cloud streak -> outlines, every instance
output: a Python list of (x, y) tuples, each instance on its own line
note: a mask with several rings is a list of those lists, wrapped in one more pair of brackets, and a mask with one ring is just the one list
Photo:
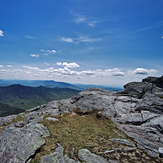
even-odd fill
[(75, 22), (77, 24), (81, 24), (82, 23), (88, 25), (86, 26), (94, 27), (97, 25), (95, 24), (99, 22), (97, 21), (93, 21), (91, 20), (86, 16), (79, 14), (71, 12), (70, 11), (71, 15), (72, 15), (76, 18), (72, 21)]
[(62, 37), (61, 36), (60, 41), (71, 43), (73, 43), (74, 42), (72, 38), (68, 38)]

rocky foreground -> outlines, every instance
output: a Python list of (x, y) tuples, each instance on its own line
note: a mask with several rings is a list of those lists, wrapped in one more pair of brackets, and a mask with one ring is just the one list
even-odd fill
[[(37, 123), (42, 121), (44, 116), (47, 115), (54, 116), (66, 113), (71, 113), (78, 110), (78, 111), (87, 112), (93, 110), (99, 110), (100, 113), (109, 118), (116, 124), (118, 128), (134, 140), (134, 144), (122, 138), (117, 139), (115, 138), (110, 139), (110, 141), (115, 141), (126, 145), (126, 149), (113, 149), (105, 152), (104, 154), (113, 153), (117, 150), (121, 150), (121, 152), (134, 150), (139, 154), (139, 149), (145, 151), (149, 156), (154, 158), (155, 162), (163, 162), (163, 152), (163, 77), (157, 78), (149, 77), (140, 82), (131, 82), (124, 86), (124, 90), (118, 92), (114, 92), (95, 88), (88, 89), (81, 92), (77, 95), (69, 99), (52, 101), (44, 105), (33, 108), (21, 114), (0, 118), (0, 127), (4, 129), (0, 134), (0, 163), (25, 163), (30, 162), (35, 154), (45, 142), (44, 138), (50, 135), (49, 130), (41, 123)], [(73, 163), (78, 162), (64, 154), (64, 149), (59, 143), (58, 146), (55, 150), (55, 152), (49, 155), (45, 155), (42, 159), (41, 163)], [(95, 163), (106, 163), (104, 162), (117, 163), (121, 161), (108, 159), (90, 152), (88, 149), (80, 149), (78, 155), (80, 161), (88, 163), (92, 162)], [(18, 117), (23, 120), (13, 124), (13, 119)], [(142, 159), (142, 162), (148, 162)], [(52, 117), (50, 120), (54, 120)]]

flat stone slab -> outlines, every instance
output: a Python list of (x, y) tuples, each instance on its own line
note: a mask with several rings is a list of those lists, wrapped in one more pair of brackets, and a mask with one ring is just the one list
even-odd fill
[(16, 125), (13, 123), (3, 129), (3, 130), (0, 134), (0, 163), (24, 163), (28, 161), (32, 155), (34, 155), (37, 149), (38, 150), (45, 142), (44, 137), (50, 136), (50, 134), (47, 128), (42, 125), (44, 124), (37, 124), (31, 123), (25, 126), (19, 125), (21, 124)]
[(135, 145), (129, 141), (125, 139), (120, 139), (113, 138), (109, 139), (109, 140), (118, 142), (122, 144), (127, 145), (133, 147), (135, 147)]
[(58, 121), (58, 119), (56, 118), (50, 117), (45, 118), (50, 121)]
[(108, 163), (107, 159), (103, 158), (103, 157), (92, 153), (87, 149), (81, 149), (80, 151), (79, 149), (78, 156), (82, 161), (83, 161), (87, 163)]

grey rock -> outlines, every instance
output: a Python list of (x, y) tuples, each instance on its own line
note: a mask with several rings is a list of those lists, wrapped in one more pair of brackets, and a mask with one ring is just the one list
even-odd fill
[(56, 118), (50, 117), (45, 118), (50, 121), (58, 121), (58, 119)]
[(159, 156), (163, 158), (163, 148), (161, 146), (158, 151), (159, 152)]
[(114, 148), (113, 150), (109, 150), (104, 152), (104, 154), (107, 154), (115, 152)]
[(136, 138), (138, 148), (145, 150), (148, 154), (149, 155), (154, 157), (158, 156), (158, 152), (159, 146), (156, 144), (155, 144), (152, 142), (146, 139), (142, 139), (138, 138), (137, 140)]
[(123, 149), (125, 153), (126, 152), (132, 152), (136, 149), (129, 147), (127, 147)]
[(80, 163), (75, 161), (76, 160), (71, 159), (66, 155), (63, 156), (63, 152), (64, 150), (63, 148), (59, 143), (57, 148), (56, 148), (54, 153), (46, 155), (42, 158), (41, 163)]
[(125, 89), (121, 91), (117, 92), (117, 94), (130, 96), (135, 98), (139, 98), (139, 99), (143, 97), (145, 93), (152, 93), (152, 91), (153, 87), (154, 87), (152, 83), (144, 82), (131, 82), (129, 83), (124, 86)]
[(128, 124), (138, 125), (142, 124), (143, 120), (141, 113), (133, 113), (129, 114), (125, 114), (121, 117), (119, 119), (121, 123)]
[(108, 163), (107, 159), (106, 159), (102, 157), (92, 153), (87, 149), (81, 149), (80, 151), (79, 149), (78, 156), (82, 161), (83, 161), (87, 163)]
[(113, 138), (109, 139), (109, 140), (118, 142), (122, 144), (127, 145), (133, 147), (135, 147), (135, 145), (129, 141), (125, 139), (120, 139)]
[(144, 127), (149, 127), (156, 128), (162, 135), (163, 133), (163, 115), (152, 119), (148, 122), (144, 124), (141, 125)]
[(149, 82), (154, 84), (158, 87), (163, 88), (163, 76), (159, 77), (150, 77), (152, 76), (148, 77), (142, 80), (142, 82)]
[(15, 117), (16, 119), (17, 115), (9, 115), (11, 116), (1, 117), (0, 118), (0, 126), (5, 124), (5, 125), (12, 122)]
[(19, 127), (20, 123), (19, 123), (18, 127), (15, 127), (15, 124), (11, 124), (3, 129), (3, 130), (0, 134), (0, 162), (3, 163), (9, 162), (20, 163), (24, 163), (29, 160), (31, 156), (35, 154), (35, 151), (39, 149), (45, 142), (46, 141), (42, 138), (49, 136), (50, 134), (46, 127), (45, 127), (41, 124), (34, 124), (32, 123), (25, 126), (24, 127), (20, 126)]
[(141, 101), (137, 103), (135, 110), (139, 111), (142, 110), (146, 110), (160, 114), (162, 114), (163, 112), (163, 98), (161, 98), (155, 94), (146, 94), (142, 99)]
[(119, 119), (120, 122), (126, 124), (140, 125), (156, 117), (161, 116), (158, 114), (152, 113), (149, 111), (141, 111), (141, 113), (136, 113), (138, 112), (127, 114), (123, 114)]

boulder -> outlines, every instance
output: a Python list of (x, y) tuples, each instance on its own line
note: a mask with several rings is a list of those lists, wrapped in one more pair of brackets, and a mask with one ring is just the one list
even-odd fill
[(71, 159), (66, 155), (63, 154), (64, 149), (63, 148), (58, 142), (58, 147), (56, 148), (54, 153), (46, 155), (42, 158), (41, 163), (81, 163), (78, 161), (74, 161), (76, 160)]
[(98, 155), (92, 153), (87, 149), (81, 149), (80, 151), (79, 149), (78, 156), (80, 159), (81, 160), (87, 163), (108, 163), (107, 159), (104, 158)]
[(46, 127), (45, 127), (41, 124), (30, 123), (30, 124), (24, 126), (19, 124), (17, 125), (13, 123), (3, 129), (3, 130), (0, 134), (0, 162), (3, 163), (11, 162), (18, 163), (24, 163), (28, 161), (43, 144), (45, 144), (45, 140), (42, 138), (49, 136), (50, 134)]
[(154, 84), (158, 87), (163, 88), (163, 76), (159, 77), (150, 77), (152, 76), (148, 77), (142, 80), (142, 82), (149, 82)]
[(136, 111), (145, 110), (146, 110), (160, 114), (162, 114), (163, 112), (163, 98), (160, 97), (155, 94), (147, 94), (141, 99), (142, 100), (138, 102), (135, 109)]

